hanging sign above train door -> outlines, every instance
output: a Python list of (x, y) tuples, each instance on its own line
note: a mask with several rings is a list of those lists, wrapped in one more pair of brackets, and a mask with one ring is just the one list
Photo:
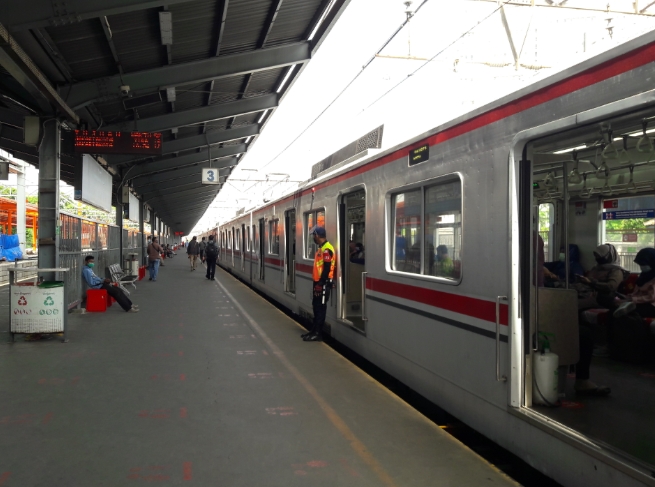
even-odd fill
[(202, 177), (201, 184), (221, 184), (221, 179), (219, 175), (219, 170), (215, 168), (202, 168)]
[(426, 161), (429, 159), (429, 144), (425, 144), (409, 151), (409, 167)]

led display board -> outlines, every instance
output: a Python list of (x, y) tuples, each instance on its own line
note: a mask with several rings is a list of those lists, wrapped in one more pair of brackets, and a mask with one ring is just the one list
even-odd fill
[(73, 134), (73, 149), (75, 153), (90, 154), (113, 154), (158, 155), (162, 155), (162, 133), (101, 131), (91, 130), (75, 130)]

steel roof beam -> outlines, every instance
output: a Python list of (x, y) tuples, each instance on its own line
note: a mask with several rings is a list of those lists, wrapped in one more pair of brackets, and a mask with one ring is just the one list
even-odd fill
[[(143, 119), (136, 121), (136, 131), (156, 132), (184, 126), (194, 125), (209, 121), (217, 120), (267, 110), (278, 106), (279, 94), (268, 94), (262, 96), (216, 105), (202, 107)], [(105, 127), (104, 130), (109, 131), (134, 130), (135, 121), (126, 121), (120, 124), (116, 124)]]
[(170, 171), (150, 176), (146, 178), (141, 178), (137, 179), (137, 182), (133, 182), (132, 187), (139, 191), (139, 188), (155, 185), (155, 184), (189, 177), (189, 176), (193, 175), (197, 176), (197, 181), (200, 182), (202, 171), (202, 166), (191, 166), (191, 167)]
[[(208, 163), (209, 161), (205, 153), (195, 153), (184, 156), (176, 157), (162, 161), (156, 161), (139, 165), (125, 172), (126, 179), (135, 179), (139, 177), (147, 176), (159, 172), (168, 171), (197, 164)], [(222, 168), (237, 165), (236, 157), (224, 157), (222, 158), (212, 159), (212, 167)]]
[(277, 16), (284, 0), (275, 0), (272, 5), (267, 19), (266, 26), (263, 31), (258, 44), (261, 49), (265, 45), (272, 30)]
[[(198, 148), (215, 145), (245, 138), (260, 134), (260, 124), (251, 124), (227, 130), (217, 131), (212, 131), (202, 135), (187, 137), (162, 143), (162, 154), (165, 155)], [(143, 157), (125, 156), (110, 156), (107, 161), (111, 165), (115, 165), (133, 162), (144, 159)], [(217, 153), (212, 148), (212, 158)], [(0, 121), (2, 117), (0, 110)]]
[(256, 50), (251, 52), (234, 54), (185, 63), (169, 65), (158, 68), (125, 74), (121, 77), (117, 75), (60, 87), (60, 93), (65, 94), (67, 103), (77, 109), (95, 101), (106, 101), (120, 98), (120, 85), (129, 85), (132, 92), (144, 91), (184, 85), (230, 77), (288, 66), (309, 61), (310, 57), (310, 44), (305, 42)]
[(0, 20), (13, 30), (33, 29), (38, 27), (61, 26), (103, 16), (109, 16), (141, 10), (190, 2), (195, 0), (88, 0), (72, 2), (54, 2), (50, 0), (30, 0), (29, 5), (25, 5), (25, 0), (3, 0), (3, 9), (0, 15)]
[(175, 174), (180, 171), (173, 171), (163, 174), (164, 176), (168, 176), (168, 179), (161, 179), (158, 181), (150, 181), (150, 178), (143, 179), (141, 184), (132, 186), (138, 193), (147, 193), (149, 188), (158, 188), (165, 189), (173, 184), (187, 183), (192, 181), (198, 183), (201, 181), (202, 171), (202, 167), (193, 167), (194, 171), (190, 172), (186, 171), (182, 174)]
[(211, 186), (206, 189), (202, 187), (183, 190), (179, 190), (167, 191), (161, 194), (157, 191), (158, 194), (153, 195), (147, 199), (148, 203), (149, 201), (154, 200), (160, 199), (167, 202), (176, 200), (178, 196), (179, 197), (194, 195), (199, 197), (206, 196), (211, 193), (217, 193), (220, 189), (220, 187)]
[[(79, 118), (71, 108), (64, 102), (45, 75), (37, 68), (35, 64), (1, 23), (0, 25), (0, 64), (35, 100), (41, 113), (45, 115), (51, 115), (55, 113), (54, 107), (68, 118), (79, 124)], [(20, 10), (29, 10), (21, 6)]]

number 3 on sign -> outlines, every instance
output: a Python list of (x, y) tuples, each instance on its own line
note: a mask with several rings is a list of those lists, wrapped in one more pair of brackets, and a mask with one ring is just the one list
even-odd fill
[(202, 168), (202, 184), (221, 184), (218, 176), (218, 170), (214, 168)]

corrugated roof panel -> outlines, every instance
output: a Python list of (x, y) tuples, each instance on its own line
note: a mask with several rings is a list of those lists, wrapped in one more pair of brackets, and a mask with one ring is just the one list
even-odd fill
[(254, 97), (273, 92), (277, 86), (281, 78), (285, 72), (287, 68), (281, 68), (277, 69), (273, 69), (254, 73), (247, 92), (244, 96), (244, 98)]
[(208, 94), (201, 92), (202, 86), (190, 91), (178, 90), (175, 105), (176, 111), (180, 110), (184, 110), (206, 106), (207, 102)]
[(232, 126), (232, 128), (246, 125), (250, 125), (256, 123), (261, 116), (261, 112), (257, 112), (248, 114), (236, 117)]
[(167, 101), (163, 101), (158, 103), (138, 108), (137, 109), (139, 115), (139, 119), (144, 119), (156, 116), (164, 115), (170, 113), (170, 105)]
[(257, 48), (257, 44), (264, 28), (272, 1), (270, 0), (241, 0), (238, 2), (233, 2), (229, 4), (224, 34), (221, 45), (220, 54), (226, 54), (242, 52), (246, 52)]
[(98, 19), (92, 19), (78, 23), (60, 27), (47, 27), (46, 30), (54, 42), (73, 72), (74, 79), (81, 81), (114, 74), (118, 71), (114, 61), (107, 41)]
[(214, 56), (216, 51), (216, 11), (218, 3), (216, 0), (196, 1), (184, 4), (172, 5), (169, 10), (172, 14), (173, 32), (172, 58), (174, 64), (209, 58)]
[(322, 0), (285, 0), (282, 4), (279, 12), (267, 41), (266, 46), (271, 46), (283, 44), (287, 42), (294, 42), (303, 40), (311, 26), (309, 25), (321, 4)]
[(214, 105), (238, 100), (245, 76), (236, 76), (234, 77), (220, 79), (215, 81), (210, 104)]
[(161, 45), (158, 11), (157, 9), (150, 9), (108, 17), (113, 34), (113, 40), (117, 50), (119, 59), (126, 73), (159, 67), (167, 63), (166, 48)]

